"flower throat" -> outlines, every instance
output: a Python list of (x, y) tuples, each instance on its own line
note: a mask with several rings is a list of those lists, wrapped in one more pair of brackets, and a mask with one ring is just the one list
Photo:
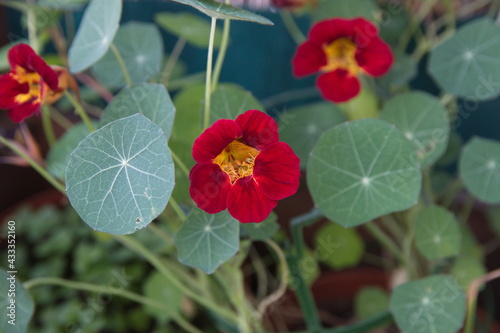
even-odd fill
[(235, 140), (228, 144), (225, 148), (213, 161), (213, 163), (218, 164), (222, 170), (228, 175), (232, 185), (239, 179), (252, 175), (256, 156), (260, 153), (258, 150), (243, 143), (237, 140)]

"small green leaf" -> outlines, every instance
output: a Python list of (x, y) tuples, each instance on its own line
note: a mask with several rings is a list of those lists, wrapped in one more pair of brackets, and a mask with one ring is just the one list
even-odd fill
[(345, 117), (336, 104), (321, 102), (296, 107), (280, 114), (278, 121), (281, 141), (288, 143), (295, 152), (301, 161), (301, 168), (305, 169), (307, 165), (311, 151), (314, 147), (323, 133), (328, 129), (345, 121)]
[(248, 236), (253, 240), (263, 241), (269, 239), (278, 231), (280, 227), (277, 221), (277, 216), (273, 211), (265, 220), (259, 223), (247, 223), (242, 225), (242, 230), (245, 231)]
[(462, 154), (459, 161), (459, 173), (469, 191), (476, 197), (482, 201), (487, 203), (494, 204), (500, 203), (500, 143), (492, 140), (475, 137), (464, 146)]
[[(183, 293), (160, 273), (158, 272), (152, 272), (143, 284), (144, 295), (150, 299), (154, 300), (163, 304), (171, 309), (173, 313), (180, 311), (181, 304), (183, 297)], [(155, 316), (159, 320), (164, 322), (171, 318), (169, 314), (163, 311), (159, 311), (158, 309), (146, 307), (146, 311)]]
[(92, 0), (86, 10), (75, 37), (69, 49), (68, 58), (71, 73), (77, 73), (83, 71), (91, 66), (104, 56), (108, 50), (118, 29), (122, 10), (122, 0)]
[(491, 19), (481, 18), (465, 25), (458, 30), (455, 35), (437, 46), (430, 52), (429, 71), (437, 82), (446, 92), (467, 98), (471, 98), (475, 100), (486, 100), (494, 97), (500, 93), (500, 57), (500, 28)]
[(394, 54), (395, 59), (393, 64), (391, 67), (389, 72), (378, 79), (378, 82), (388, 87), (397, 86), (401, 86), (406, 84), (416, 77), (417, 73), (417, 65), (415, 61), (409, 56), (405, 54), (399, 53)]
[(361, 319), (366, 319), (387, 310), (389, 306), (389, 298), (386, 292), (382, 288), (378, 287), (364, 287), (361, 291), (356, 294), (355, 303), (355, 311), (357, 316)]
[[(155, 75), (160, 71), (163, 59), (163, 41), (159, 30), (156, 25), (152, 24), (136, 22), (128, 22), (120, 27), (113, 41), (114, 44), (121, 56), (127, 69), (133, 83), (145, 82)], [(123, 73), (114, 53), (110, 49), (92, 68), (93, 72), (102, 83), (109, 87), (124, 87), (126, 83)]]
[(227, 19), (248, 21), (261, 24), (268, 25), (273, 25), (272, 21), (264, 17), (242, 9), (240, 8), (212, 0), (174, 0), (174, 1), (191, 6), (192, 7), (215, 19)]
[(395, 288), (391, 298), (390, 309), (393, 314), (399, 328), (406, 333), (455, 333), (458, 329), (462, 327), (465, 316), (465, 296), (463, 290), (460, 288), (452, 277), (444, 275), (435, 275), (416, 281), (408, 282)]
[(254, 109), (263, 111), (263, 108), (259, 101), (248, 91), (237, 85), (231, 84), (223, 84), (218, 87), (215, 92), (213, 92), (211, 99), (211, 108), (210, 121), (212, 123), (219, 119), (234, 119), (239, 115), (249, 110)]
[(370, 20), (374, 20), (379, 9), (375, 2), (372, 0), (360, 0), (356, 1), (346, 0), (337, 0), (333, 1), (329, 0), (320, 0), (318, 5), (315, 9), (312, 16), (314, 22), (335, 17), (348, 18), (352, 18), (362, 16)]
[(441, 106), (436, 98), (426, 93), (420, 92), (412, 92), (399, 95), (393, 98), (386, 103), (380, 118), (394, 124), (405, 134), (406, 138), (415, 144), (417, 155), (421, 163), (422, 167), (427, 167), (436, 161), (444, 152), (447, 146), (449, 133), (449, 121), (446, 110)]
[(162, 212), (169, 200), (174, 184), (174, 168), (166, 138), (161, 128), (139, 113), (112, 122), (87, 136), (78, 146), (71, 155), (66, 174), (66, 191), (71, 204), (88, 225), (98, 231), (117, 234), (129, 234), (145, 227)]
[(472, 256), (466, 254), (459, 256), (455, 262), (454, 262), (450, 273), (454, 276), (456, 280), (458, 285), (461, 286), (464, 291), (466, 291), (473, 280), (485, 275), (487, 271), (483, 263)]
[(2, 282), (0, 284), (0, 315), (2, 319), (0, 322), (0, 331), (12, 333), (22, 333), (27, 332), (29, 323), (34, 311), (34, 304), (30, 295), (20, 283), (16, 279), (15, 273), (12, 274), (0, 268), (0, 278)]
[(199, 209), (195, 208), (180, 228), (175, 238), (175, 243), (178, 250), (179, 261), (185, 265), (198, 268), (209, 274), (213, 273), (219, 266), (235, 255), (239, 247), (239, 222), (235, 219), (226, 211), (215, 214), (208, 214)]
[[(168, 12), (163, 12), (155, 15), (154, 19), (157, 24), (168, 32), (186, 40), (189, 43), (197, 47), (204, 48), (208, 47), (209, 43), (210, 30), (211, 26), (209, 21), (206, 20), (206, 17), (201, 17), (189, 12), (178, 12), (174, 13)], [(214, 47), (218, 48), (222, 39), (222, 32), (220, 28), (216, 28), (214, 39)]]
[(71, 128), (62, 136), (50, 150), (47, 156), (47, 169), (51, 174), (60, 179), (64, 179), (64, 177), (71, 152), (76, 148), (80, 141), (84, 139), (90, 132), (84, 123), (80, 123)]
[(460, 251), (461, 237), (460, 229), (457, 221), (453, 214), (441, 207), (437, 206), (430, 206), (423, 209), (419, 214), (416, 220), (415, 230), (416, 244), (422, 254), (429, 260), (441, 259), (458, 255)]
[(167, 141), (170, 137), (175, 115), (175, 107), (168, 93), (163, 85), (150, 83), (142, 83), (130, 87), (126, 87), (111, 101), (102, 114), (99, 125), (101, 127), (115, 120), (129, 116), (137, 113), (141, 113), (156, 124), (161, 127), (165, 134)]
[(350, 267), (356, 266), (360, 261), (365, 249), (363, 241), (358, 234), (355, 229), (348, 229), (333, 223), (328, 223), (321, 228), (317, 233), (315, 239), (315, 250), (319, 259), (332, 268), (338, 270)]
[(346, 227), (359, 225), (385, 214), (406, 209), (414, 205), (417, 201), (421, 186), (420, 166), (418, 162), (413, 144), (406, 139), (403, 133), (393, 125), (377, 119), (363, 119), (339, 125), (330, 130), (323, 135), (314, 149), (308, 164), (307, 182), (314, 201), (318, 208), (331, 220)]

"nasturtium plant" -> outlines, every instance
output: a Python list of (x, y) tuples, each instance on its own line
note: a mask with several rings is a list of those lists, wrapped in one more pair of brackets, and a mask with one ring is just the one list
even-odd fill
[(145, 227), (164, 210), (174, 185), (174, 167), (165, 135), (159, 127), (142, 115), (136, 114), (107, 124), (83, 139), (71, 154), (66, 173), (66, 191), (72, 205), (87, 224), (96, 230), (116, 234), (128, 234)]
[(331, 220), (346, 227), (360, 225), (385, 214), (409, 208), (417, 202), (421, 184), (420, 165), (417, 158), (413, 144), (409, 142), (402, 132), (393, 125), (377, 119), (363, 119), (339, 125), (324, 133), (312, 152), (308, 165), (308, 172), (307, 177), (309, 189), (318, 208)]
[(0, 291), (2, 296), (0, 300), (1, 309), (0, 313), (3, 319), (1, 320), (0, 329), (5, 332), (20, 333), (26, 332), (29, 323), (34, 311), (34, 304), (30, 295), (22, 285), (16, 278), (17, 271), (13, 272), (0, 269), (0, 277), (3, 281), (0, 285)]
[(224, 84), (219, 86), (212, 94), (211, 99), (211, 115), (210, 122), (212, 123), (219, 119), (233, 119), (248, 110), (263, 110), (263, 108), (259, 101), (252, 95), (252, 93), (237, 85), (231, 84)]

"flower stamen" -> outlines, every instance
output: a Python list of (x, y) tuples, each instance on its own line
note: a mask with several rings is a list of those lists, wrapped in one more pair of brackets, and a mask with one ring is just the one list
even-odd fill
[(235, 140), (225, 147), (225, 148), (213, 161), (213, 163), (218, 164), (222, 170), (229, 176), (231, 184), (233, 184), (239, 179), (252, 175), (256, 156), (260, 153), (258, 150), (237, 140)]
[(325, 54), (327, 60), (327, 64), (320, 69), (325, 72), (329, 72), (338, 69), (343, 69), (347, 71), (351, 76), (356, 76), (361, 70), (355, 58), (357, 47), (354, 42), (347, 38), (339, 38), (330, 43), (323, 45), (323, 51)]

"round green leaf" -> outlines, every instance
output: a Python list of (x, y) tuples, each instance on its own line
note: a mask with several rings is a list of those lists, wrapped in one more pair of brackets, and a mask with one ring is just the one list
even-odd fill
[(250, 239), (260, 241), (264, 241), (271, 238), (278, 231), (280, 227), (277, 221), (277, 216), (274, 212), (270, 212), (272, 213), (263, 221), (259, 223), (248, 223), (242, 224), (242, 231), (248, 235)]
[(50, 150), (47, 156), (47, 169), (51, 174), (60, 179), (64, 179), (64, 177), (71, 152), (75, 149), (79, 142), (85, 138), (90, 132), (84, 123), (80, 123), (71, 128), (62, 136)]
[(74, 73), (80, 72), (90, 67), (106, 54), (118, 29), (122, 10), (122, 0), (92, 0), (86, 10), (72, 44), (69, 49), (68, 57), (70, 71)]
[(174, 0), (174, 1), (191, 6), (192, 7), (215, 19), (227, 19), (248, 21), (261, 24), (268, 25), (274, 25), (269, 19), (246, 10), (213, 0)]
[[(161, 68), (163, 57), (163, 41), (159, 29), (153, 24), (134, 22), (129, 22), (120, 27), (113, 41), (124, 62), (133, 83), (145, 82), (159, 72)], [(124, 87), (126, 83), (123, 73), (114, 53), (110, 49), (92, 68), (94, 73), (100, 82), (110, 87)]]
[(358, 225), (391, 212), (403, 210), (412, 206), (417, 202), (421, 184), (420, 166), (418, 162), (413, 144), (406, 139), (403, 133), (393, 125), (377, 119), (364, 119), (338, 125), (324, 134), (312, 152), (308, 165), (307, 181), (314, 201), (319, 209), (331, 220), (346, 227)]
[[(211, 27), (210, 22), (206, 20), (206, 17), (201, 17), (189, 12), (178, 12), (174, 13), (168, 12), (163, 12), (155, 15), (154, 19), (157, 24), (168, 32), (185, 39), (188, 43), (201, 48), (206, 48), (209, 44), (210, 29)], [(220, 28), (216, 28), (214, 39), (214, 47), (219, 47), (222, 39), (222, 32)]]
[(458, 222), (452, 213), (441, 207), (437, 206), (429, 206), (420, 212), (416, 220), (415, 232), (416, 244), (422, 254), (429, 260), (441, 259), (458, 255), (460, 251), (461, 239), (461, 234)]
[(101, 127), (115, 120), (129, 116), (137, 113), (141, 113), (156, 124), (161, 127), (165, 134), (167, 141), (170, 137), (175, 115), (175, 107), (168, 93), (163, 85), (150, 83), (142, 83), (130, 87), (126, 87), (111, 101), (102, 114), (99, 125)]
[(463, 290), (460, 288), (452, 277), (443, 275), (434, 275), (418, 281), (408, 282), (395, 288), (391, 298), (390, 309), (394, 317), (399, 328), (406, 333), (455, 333), (458, 329), (462, 327), (465, 314), (465, 296)]
[(174, 185), (174, 168), (166, 138), (161, 128), (139, 113), (110, 123), (86, 137), (71, 154), (66, 173), (66, 191), (71, 204), (88, 225), (98, 231), (116, 234), (129, 234), (145, 227), (165, 209)]
[(487, 203), (494, 204), (500, 203), (500, 143), (495, 141), (476, 137), (464, 146), (462, 154), (459, 161), (459, 173), (469, 191), (480, 200)]
[(179, 261), (185, 265), (198, 268), (209, 274), (213, 273), (219, 266), (235, 255), (239, 247), (239, 222), (235, 219), (226, 211), (215, 214), (209, 214), (199, 209), (195, 208), (180, 228), (175, 238), (175, 243), (178, 250)]
[(487, 269), (482, 262), (473, 256), (465, 254), (457, 258), (458, 259), (454, 262), (450, 272), (455, 278), (458, 284), (466, 291), (473, 280), (479, 278), (483, 276), (487, 273)]
[(356, 1), (346, 0), (337, 0), (333, 1), (329, 0), (320, 0), (318, 5), (313, 13), (312, 17), (315, 22), (334, 17), (351, 18), (362, 16), (370, 20), (375, 20), (379, 8), (373, 0), (360, 0)]
[(386, 103), (380, 118), (394, 124), (405, 134), (406, 138), (415, 144), (416, 148), (416, 153), (421, 163), (422, 167), (426, 167), (432, 164), (443, 154), (447, 147), (449, 132), (449, 122), (446, 110), (441, 106), (436, 98), (426, 93), (420, 92), (411, 92), (399, 95), (393, 98)]
[(389, 306), (389, 298), (386, 292), (382, 288), (378, 287), (364, 287), (361, 291), (357, 293), (355, 300), (355, 311), (357, 316), (361, 319), (365, 319), (387, 310)]
[(0, 284), (0, 313), (2, 320), (0, 320), (0, 331), (12, 333), (23, 333), (27, 331), (29, 323), (34, 311), (34, 304), (30, 295), (18, 281), (17, 281), (15, 273), (12, 274), (0, 268), (0, 278), (2, 282)]
[(360, 261), (365, 249), (364, 247), (364, 243), (358, 234), (355, 229), (348, 229), (333, 223), (328, 223), (321, 228), (317, 233), (315, 239), (315, 250), (317, 254), (317, 259), (322, 261), (333, 269), (341, 269), (356, 266)]
[(289, 144), (301, 160), (301, 168), (306, 169), (310, 154), (320, 137), (326, 130), (345, 121), (345, 116), (335, 104), (322, 102), (305, 105), (291, 109), (279, 115), (278, 121), (281, 140)]
[(237, 85), (231, 84), (227, 84), (223, 85), (220, 85), (211, 97), (211, 108), (210, 121), (212, 123), (219, 119), (234, 119), (239, 115), (249, 110), (255, 109), (258, 110), (263, 110), (263, 108), (259, 101), (248, 91)]
[(433, 49), (430, 54), (429, 65), (429, 72), (446, 92), (477, 100), (484, 100), (492, 98), (500, 93), (500, 56), (500, 28), (491, 20), (487, 18), (482, 18), (467, 24), (458, 30), (455, 35)]

